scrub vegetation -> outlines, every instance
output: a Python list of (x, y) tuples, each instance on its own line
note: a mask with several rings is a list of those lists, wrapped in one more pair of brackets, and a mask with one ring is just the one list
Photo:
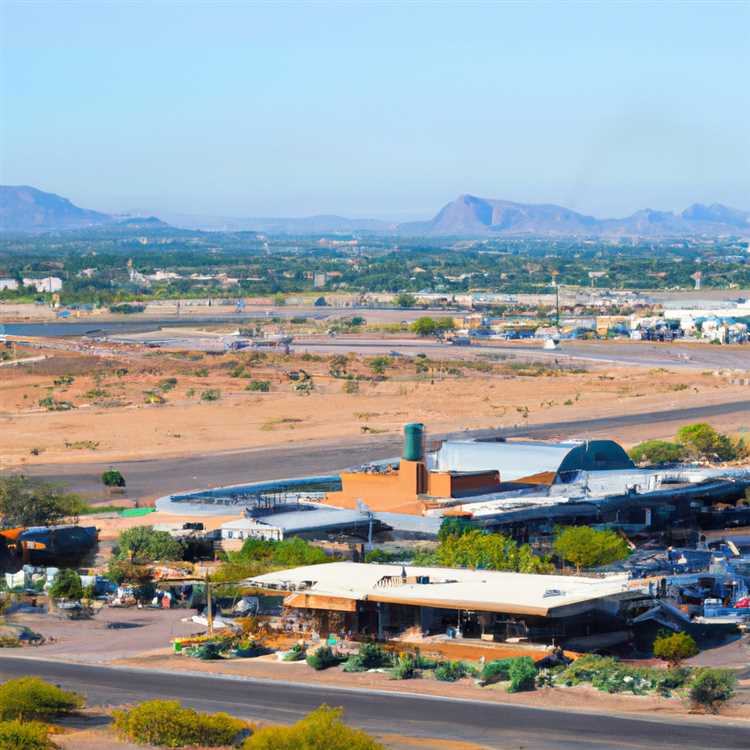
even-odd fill
[(696, 423), (681, 427), (677, 432), (674, 441), (656, 440), (649, 440), (638, 444), (629, 451), (630, 456), (637, 465), (659, 465), (677, 463), (687, 461), (730, 461), (747, 458), (750, 454), (750, 449), (742, 438), (734, 439), (727, 435), (718, 432), (708, 423)]

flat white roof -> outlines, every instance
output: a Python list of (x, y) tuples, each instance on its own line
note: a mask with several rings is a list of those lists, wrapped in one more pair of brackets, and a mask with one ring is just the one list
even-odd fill
[[(402, 565), (386, 565), (345, 562), (335, 562), (278, 571), (249, 579), (245, 582), (256, 587), (342, 599), (410, 604), (421, 606), (542, 615), (566, 614), (560, 609), (570, 607), (587, 609), (595, 606), (599, 599), (632, 595), (632, 588), (628, 590), (628, 575), (618, 575), (596, 578), (574, 576), (540, 575), (494, 571), (404, 566), (409, 583), (401, 583)], [(430, 583), (413, 583), (415, 577), (425, 577)]]

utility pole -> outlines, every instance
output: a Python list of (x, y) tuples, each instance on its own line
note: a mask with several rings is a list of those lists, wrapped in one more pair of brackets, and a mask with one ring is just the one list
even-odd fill
[(552, 278), (552, 282), (555, 288), (556, 298), (556, 326), (559, 333), (560, 319), (559, 292), (559, 285), (557, 281), (558, 271), (554, 270), (551, 272)]
[(207, 632), (209, 637), (213, 637), (214, 627), (212, 605), (211, 586), (208, 571), (205, 576), (206, 595), (207, 617)]

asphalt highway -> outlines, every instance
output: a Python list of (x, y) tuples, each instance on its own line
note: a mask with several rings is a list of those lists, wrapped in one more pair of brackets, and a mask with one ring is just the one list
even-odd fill
[(0, 676), (4, 679), (25, 675), (36, 675), (85, 694), (91, 706), (117, 705), (153, 698), (172, 698), (200, 710), (215, 711), (221, 710), (252, 720), (291, 723), (322, 703), (343, 708), (346, 721), (373, 733), (469, 742), (500, 750), (571, 750), (674, 749), (684, 750), (712, 748), (722, 750), (748, 747), (749, 728), (742, 723), (732, 724), (718, 717), (709, 723), (683, 719), (678, 722), (525, 707), (418, 695), (419, 683), (405, 685), (414, 693), (394, 693), (301, 685), (285, 682), (219, 678), (202, 675), (84, 665), (0, 656)]
[[(396, 433), (389, 436), (372, 436), (333, 443), (312, 442), (279, 447), (215, 453), (176, 458), (160, 458), (118, 462), (117, 466), (127, 478), (129, 498), (152, 498), (178, 492), (251, 482), (331, 473), (372, 460), (388, 458), (399, 454), (402, 438)], [(451, 433), (451, 437), (486, 437), (493, 436), (546, 438), (585, 437), (593, 434), (604, 435), (626, 426), (662, 422), (692, 422), (746, 412), (750, 418), (750, 401), (740, 401), (645, 413), (633, 413), (610, 417), (503, 428), (496, 430), (467, 431)], [(24, 468), (27, 474), (51, 480), (67, 482), (71, 490), (89, 496), (101, 496), (100, 474), (111, 466), (106, 462), (62, 464), (41, 464)], [(449, 435), (430, 434), (430, 440), (443, 439)]]

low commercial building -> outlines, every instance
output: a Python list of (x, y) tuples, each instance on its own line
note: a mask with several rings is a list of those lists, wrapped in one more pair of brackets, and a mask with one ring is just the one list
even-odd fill
[(320, 632), (348, 632), (362, 636), (374, 636), (380, 640), (397, 639), (407, 631), (413, 636), (417, 630), (424, 636), (444, 634), (463, 638), (501, 641), (516, 639), (558, 644), (595, 635), (615, 641), (627, 638), (625, 624), (632, 611), (639, 612), (651, 604), (648, 594), (621, 575), (598, 578), (571, 576), (519, 574), (510, 572), (336, 562), (274, 572), (249, 579), (248, 584), (267, 591), (285, 593), (284, 605), (289, 616), (309, 623)]
[(30, 286), (35, 288), (38, 293), (55, 293), (61, 291), (64, 282), (59, 277), (49, 276), (41, 279), (31, 278), (24, 278), (23, 281), (24, 286), (28, 287)]

